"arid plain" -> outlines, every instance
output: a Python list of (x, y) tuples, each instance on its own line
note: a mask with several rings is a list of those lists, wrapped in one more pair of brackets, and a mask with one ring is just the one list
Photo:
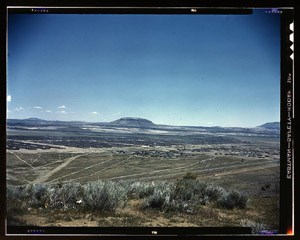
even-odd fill
[[(50, 122), (34, 119), (19, 123), (15, 122), (8, 124), (7, 159), (7, 179), (8, 197), (17, 194), (23, 197), (13, 201), (8, 200), (8, 223), (12, 225), (63, 226), (187, 226), (250, 226), (257, 232), (264, 229), (278, 229), (279, 195), (279, 145), (279, 132), (264, 126), (252, 129), (211, 127), (176, 127), (150, 124), (146, 120), (128, 119), (113, 124), (93, 124), (77, 122)], [(92, 189), (92, 184), (107, 186), (117, 191), (122, 186), (122, 195), (112, 210), (94, 208), (88, 201), (96, 201), (97, 197), (87, 200), (83, 196), (88, 186)], [(51, 192), (64, 188), (69, 186), (69, 191), (77, 191), (77, 195), (72, 193), (68, 200), (59, 200), (63, 206), (53, 204), (54, 198)], [(234, 191), (247, 199), (244, 205), (230, 206), (225, 201), (233, 201), (228, 197)], [(184, 187), (193, 195), (183, 197), (178, 195)], [(72, 184), (83, 189), (81, 193), (74, 188), (70, 188)], [(200, 201), (199, 188), (202, 192)], [(31, 198), (36, 198), (34, 204)], [(28, 196), (29, 192), (34, 196)]]

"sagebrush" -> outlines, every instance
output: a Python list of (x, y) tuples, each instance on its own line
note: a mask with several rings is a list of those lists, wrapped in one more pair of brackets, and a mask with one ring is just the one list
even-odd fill
[(116, 210), (117, 208), (126, 206), (128, 199), (142, 199), (142, 204), (141, 208), (144, 210), (150, 208), (168, 212), (173, 211), (179, 211), (193, 213), (202, 205), (210, 204), (214, 204), (218, 207), (229, 209), (238, 208), (246, 208), (248, 201), (248, 197), (244, 194), (236, 190), (227, 191), (221, 187), (203, 183), (196, 179), (190, 178), (183, 178), (173, 182), (166, 181), (152, 182), (128, 181), (117, 182), (106, 180), (101, 180), (87, 183), (69, 182), (52, 184), (48, 183), (30, 184), (22, 186), (7, 186), (7, 205), (9, 210), (13, 205), (27, 207), (33, 207), (68, 210), (69, 209), (84, 209), (101, 212), (111, 212)]

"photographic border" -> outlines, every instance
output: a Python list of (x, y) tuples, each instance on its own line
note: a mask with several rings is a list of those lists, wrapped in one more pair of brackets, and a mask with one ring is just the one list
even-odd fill
[[(280, 135), (281, 139), (280, 148), (280, 227), (278, 236), (294, 235), (295, 231), (295, 226), (294, 205), (295, 201), (294, 188), (295, 183), (294, 176), (294, 146), (295, 104), (294, 100), (295, 96), (294, 67), (294, 62), (291, 58), (293, 51), (291, 48), (292, 44), (290, 36), (293, 32), (290, 27), (294, 20), (294, 12), (293, 7), (287, 7), (269, 8), (265, 8), (275, 12), (272, 14), (279, 14), (274, 11), (281, 11), (281, 84), (280, 89), (281, 95), (280, 108), (281, 112), (280, 123)], [(91, 12), (100, 11), (110, 13), (120, 12), (127, 13), (132, 10), (137, 11), (144, 10), (149, 13), (157, 12), (158, 13), (173, 13), (177, 14), (181, 13), (186, 14), (191, 13), (191, 9), (196, 9), (198, 14), (211, 13), (215, 13), (214, 9), (207, 6), (203, 6), (189, 5), (197, 7), (187, 7), (188, 3), (181, 3), (173, 7), (167, 6), (167, 2), (162, 6), (157, 2), (151, 7), (146, 7), (141, 4), (137, 7), (133, 7), (140, 4), (132, 3), (127, 5), (122, 2), (112, 6), (106, 1), (100, 6), (91, 8)], [(105, 233), (99, 235), (106, 236), (147, 236), (145, 230), (149, 231), (149, 235), (177, 236), (184, 235), (218, 235), (221, 233), (213, 234), (214, 229), (205, 229), (209, 232), (198, 233), (189, 228), (179, 228), (170, 228), (165, 232), (161, 231), (156, 228), (137, 229), (133, 228), (128, 229), (124, 228), (120, 228), (118, 234)], [(4, 86), (2, 90), (5, 94), (1, 94), (1, 102), (5, 104), (1, 105), (1, 112), (5, 114), (4, 118), (1, 117), (0, 140), (1, 145), (6, 147), (6, 82), (7, 73), (5, 70), (4, 77)], [(71, 3), (67, 4), (63, 3), (54, 3), (54, 6), (42, 6), (30, 3), (38, 1), (32, 1), (23, 6), (17, 7), (20, 3), (16, 1), (11, 1), (11, 5), (7, 5), (7, 7), (12, 6), (16, 9), (22, 10), (23, 8), (40, 10), (43, 15), (42, 10), (51, 9), (59, 9), (64, 6), (68, 7), (62, 10), (72, 9)], [(49, 232), (43, 232), (44, 228), (35, 228), (29, 229), (26, 226), (28, 234), (19, 233), (23, 236), (60, 236), (53, 227)], [(71, 232), (69, 234), (62, 234), (62, 236), (79, 236), (80, 234), (74, 234), (75, 228), (60, 228)], [(252, 7), (234, 8), (237, 13), (240, 11), (247, 13)], [(4, 215), (4, 225), (6, 230), (5, 215), (5, 209), (1, 207), (1, 230), (2, 228), (2, 221)], [(217, 11), (224, 11), (229, 13), (232, 9), (229, 7), (217, 7)], [(233, 228), (223, 230), (225, 231), (221, 234), (225, 236), (232, 235)], [(1, 21), (5, 19), (5, 24), (7, 20), (7, 9), (0, 9), (6, 14), (1, 14)], [(1, 152), (2, 159), (5, 159), (6, 153), (6, 148), (1, 146)], [(1, 60), (2, 69), (7, 69), (7, 54), (5, 62)], [(0, 174), (2, 182), (6, 183), (6, 174)], [(6, 27), (1, 24), (1, 32), (7, 33)], [(6, 192), (6, 184), (1, 185), (1, 192)], [(1, 170), (5, 173), (6, 168), (5, 163), (1, 165)], [(4, 199), (1, 198), (1, 206), (6, 201), (4, 195)], [(16, 235), (4, 232), (8, 237)], [(88, 6), (83, 6), (83, 11), (87, 11)], [(76, 5), (74, 11), (79, 10)], [(89, 236), (89, 234), (82, 234), (84, 236)], [(243, 235), (248, 233), (239, 232)], [(6, 53), (7, 46), (4, 47)], [(18, 230), (23, 230), (18, 226)], [(171, 230), (175, 235), (168, 231)], [(38, 12), (32, 12), (34, 15)], [(86, 4), (90, 6), (88, 1)], [(132, 235), (131, 231), (135, 232)]]

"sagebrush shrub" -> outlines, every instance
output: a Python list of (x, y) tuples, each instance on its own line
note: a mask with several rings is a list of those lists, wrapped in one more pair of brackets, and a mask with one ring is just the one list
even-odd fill
[(205, 191), (206, 185), (196, 180), (188, 179), (181, 179), (176, 182), (175, 189), (173, 195), (173, 196), (175, 199), (179, 199), (184, 201), (188, 201), (192, 199), (192, 198), (197, 199), (203, 198), (205, 194)]
[(128, 197), (137, 198), (141, 199), (149, 196), (153, 193), (156, 186), (157, 185), (153, 182), (149, 182), (131, 181), (125, 181), (127, 182), (122, 182), (121, 185), (126, 189)]
[(7, 185), (7, 190), (6, 192), (7, 200), (12, 199), (21, 199), (25, 197), (25, 190), (24, 192), (25, 187), (21, 186), (15, 186)]
[(183, 179), (187, 179), (196, 180), (197, 179), (197, 175), (193, 173), (189, 172), (188, 172), (181, 178)]
[(159, 190), (155, 190), (153, 194), (148, 198), (147, 203), (147, 207), (151, 208), (160, 209), (158, 210), (163, 210), (165, 203), (166, 202), (168, 201), (167, 197), (170, 197), (166, 195), (166, 194)]
[(151, 195), (145, 200), (143, 204), (143, 208), (152, 208), (157, 209), (163, 211), (180, 211), (192, 213), (196, 209), (199, 204), (204, 205), (210, 202), (216, 202), (222, 197), (225, 192), (223, 188), (212, 185), (208, 185), (204, 184), (197, 180), (189, 179), (182, 179), (184, 178), (178, 180), (174, 183), (160, 183), (155, 185), (155, 189), (152, 195)]
[(142, 208), (146, 209), (147, 208), (152, 208), (160, 210), (163, 210), (167, 208), (170, 204), (172, 202), (171, 195), (173, 191), (173, 189), (172, 185), (164, 182), (161, 183), (156, 185), (156, 187), (153, 193), (145, 199), (142, 205)]
[(127, 198), (125, 189), (119, 185), (115, 183), (107, 181), (98, 181), (96, 182), (89, 183), (84, 186), (83, 204), (88, 207), (96, 211), (113, 211), (124, 202)]
[(46, 195), (47, 191), (47, 185), (42, 183), (38, 183), (40, 184), (30, 184), (23, 186), (16, 187), (10, 186), (8, 186), (7, 190), (7, 194), (15, 194), (12, 196), (7, 195), (8, 199), (11, 197), (18, 198), (18, 200), (21, 200), (23, 204), (25, 203), (29, 206), (37, 207), (41, 207), (41, 201), (44, 195)]
[(69, 182), (64, 184), (59, 184), (52, 186), (49, 187), (49, 197), (48, 195), (46, 200), (45, 198), (46, 203), (44, 204), (50, 205), (48, 206), (54, 208), (58, 208), (69, 209), (76, 208), (77, 206), (76, 202), (81, 198), (83, 194), (83, 190), (80, 184), (76, 183)]
[(207, 196), (208, 200), (209, 201), (211, 202), (212, 201), (216, 202), (217, 201), (227, 192), (221, 187), (212, 185), (208, 185), (205, 189), (205, 196)]
[(220, 206), (229, 209), (238, 208), (242, 209), (246, 208), (248, 200), (248, 197), (242, 193), (236, 190), (233, 190), (228, 193), (226, 193), (222, 196), (218, 202)]
[[(8, 207), (13, 205), (16, 206), (18, 201), (25, 207), (41, 207), (57, 209), (89, 209), (101, 212), (110, 211), (114, 211), (119, 207), (125, 206), (128, 198), (134, 198), (143, 199), (142, 209), (150, 208), (157, 209), (161, 211), (173, 211), (194, 212), (202, 205), (213, 202), (217, 202), (222, 207), (229, 209), (246, 207), (248, 200), (247, 196), (235, 190), (227, 192), (222, 188), (217, 186), (205, 184), (196, 179), (183, 178), (173, 182), (166, 181), (152, 182), (128, 181), (122, 181), (118, 182), (101, 180), (87, 183), (80, 183), (72, 182), (53, 184), (48, 183), (30, 184), (19, 187), (7, 186), (7, 200)], [(10, 203), (9, 199), (16, 199), (14, 203)]]

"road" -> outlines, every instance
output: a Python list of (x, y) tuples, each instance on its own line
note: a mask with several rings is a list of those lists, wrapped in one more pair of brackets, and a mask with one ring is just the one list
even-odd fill
[(64, 162), (60, 165), (45, 174), (40, 175), (40, 176), (33, 181), (31, 182), (34, 184), (42, 182), (46, 182), (51, 176), (64, 168), (73, 161), (80, 157), (87, 155), (87, 153), (83, 154), (82, 154), (75, 156), (67, 158), (65, 162)]

